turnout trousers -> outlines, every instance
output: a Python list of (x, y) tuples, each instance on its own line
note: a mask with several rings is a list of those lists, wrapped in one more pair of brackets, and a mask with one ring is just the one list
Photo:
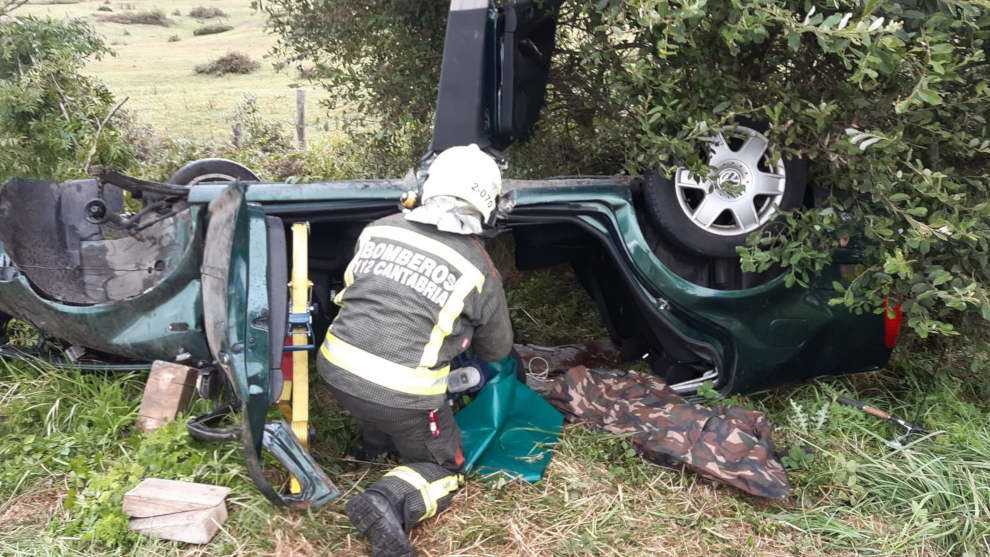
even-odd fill
[(372, 459), (383, 452), (392, 451), (398, 452), (403, 464), (389, 471), (367, 490), (381, 494), (387, 499), (396, 515), (402, 519), (403, 527), (407, 533), (418, 524), (445, 509), (463, 482), (461, 468), (464, 462), (460, 432), (449, 406), (445, 405), (435, 410), (432, 419), (428, 410), (394, 408), (361, 399), (331, 386), (334, 397), (363, 427), (363, 458)]

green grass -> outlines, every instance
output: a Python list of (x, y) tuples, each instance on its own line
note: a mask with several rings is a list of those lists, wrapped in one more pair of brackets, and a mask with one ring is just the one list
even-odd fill
[[(514, 288), (508, 289), (507, 300), (517, 341), (545, 345), (571, 344), (606, 338), (608, 335), (594, 301), (590, 298), (567, 268), (558, 267), (552, 269), (526, 274)], [(544, 301), (553, 300), (552, 304)]]
[[(990, 400), (988, 345), (973, 341), (965, 347), (902, 350), (887, 371), (809, 382), (728, 401), (765, 412), (775, 425), (775, 439), (794, 487), (794, 498), (782, 503), (768, 502), (711, 483), (691, 473), (642, 461), (621, 437), (596, 433), (579, 426), (567, 426), (544, 480), (534, 485), (468, 483), (449, 511), (413, 532), (413, 542), (431, 555), (707, 555), (930, 555), (934, 554), (985, 555), (990, 549)], [(247, 479), (238, 444), (204, 445), (191, 440), (179, 423), (147, 435), (132, 428), (144, 375), (60, 372), (41, 366), (0, 363), (0, 505), (0, 554), (179, 555), (188, 552), (181, 544), (145, 539), (127, 532), (119, 498), (143, 477), (154, 476), (230, 485), (230, 519), (203, 555), (363, 554), (366, 547), (342, 514), (346, 493), (371, 484), (388, 469), (388, 462), (359, 466), (341, 459), (356, 432), (317, 379), (312, 384), (315, 457), (345, 492), (345, 497), (318, 510), (296, 513), (270, 507)], [(573, 279), (560, 269), (534, 274), (507, 272), (511, 299), (523, 303), (533, 317), (553, 316), (557, 326), (568, 327), (585, 319), (588, 299), (561, 305)], [(833, 402), (837, 395), (851, 396), (920, 422), (937, 434), (898, 441), (898, 428)], [(193, 412), (207, 408), (200, 400)]]
[[(708, 482), (692, 474), (651, 464), (634, 455), (623, 438), (595, 433), (574, 425), (567, 428), (544, 480), (536, 485), (487, 485), (472, 479), (448, 512), (413, 533), (414, 543), (434, 554), (640, 555), (655, 554), (819, 555), (869, 553), (886, 555), (985, 554), (990, 532), (985, 516), (990, 508), (990, 436), (985, 422), (968, 421), (969, 413), (985, 415), (987, 408), (959, 398), (951, 380), (959, 375), (933, 375), (900, 361), (892, 372), (820, 382), (736, 401), (764, 409), (774, 418), (783, 450), (796, 445), (814, 451), (811, 459), (790, 469), (796, 497), (786, 503), (769, 503)], [(129, 535), (119, 511), (120, 497), (145, 475), (231, 485), (230, 520), (204, 553), (212, 555), (286, 553), (357, 555), (365, 549), (343, 517), (341, 501), (305, 514), (271, 508), (247, 481), (237, 445), (202, 445), (190, 440), (178, 423), (148, 436), (130, 430), (143, 377), (84, 374), (8, 365), (0, 372), (5, 420), (0, 425), (2, 467), (0, 474), (0, 553), (5, 555), (68, 554), (182, 554), (183, 546)], [(909, 406), (917, 400), (878, 394), (906, 378), (931, 388), (923, 397), (950, 404), (954, 409), (929, 408), (922, 420), (928, 425), (967, 434), (968, 444), (959, 444), (950, 435), (914, 440), (906, 448), (892, 449), (885, 444), (896, 432), (886, 425), (829, 402), (834, 392), (852, 392), (888, 406)], [(355, 466), (341, 461), (347, 440), (353, 437), (349, 421), (335, 412), (326, 390), (314, 382), (315, 455), (345, 491), (372, 483), (388, 465)], [(830, 412), (822, 427), (798, 427), (789, 399), (797, 401), (810, 413), (827, 404)]]
[[(939, 364), (940, 357), (921, 351), (902, 351), (888, 371), (817, 382), (754, 396), (748, 403), (766, 411), (779, 427), (778, 440), (782, 452), (800, 457), (786, 459), (795, 488), (795, 504), (768, 517), (803, 531), (818, 547), (873, 552), (890, 555), (945, 553), (983, 555), (990, 549), (990, 460), (990, 405), (985, 397), (974, 395), (973, 389), (985, 390), (990, 383), (986, 362), (988, 351), (984, 344), (980, 352), (984, 364), (977, 372)], [(933, 436), (904, 439), (900, 428), (833, 402), (834, 396), (846, 394), (911, 420), (917, 420), (935, 432)], [(824, 423), (818, 427), (815, 419), (825, 407)]]
[[(300, 84), (294, 70), (276, 71), (271, 60), (264, 57), (276, 40), (264, 32), (264, 16), (250, 9), (250, 2), (243, 0), (211, 0), (209, 6), (221, 9), (229, 15), (222, 23), (234, 26), (232, 30), (219, 34), (194, 36), (193, 31), (203, 25), (203, 20), (186, 15), (203, 1), (174, 1), (134, 0), (124, 3), (112, 2), (113, 15), (161, 10), (173, 24), (168, 26), (124, 24), (100, 21), (101, 16), (111, 15), (96, 9), (104, 5), (102, 0), (66, 4), (42, 4), (33, 2), (14, 11), (12, 15), (45, 15), (56, 18), (72, 17), (84, 19), (106, 38), (117, 55), (88, 64), (86, 71), (105, 81), (117, 98), (130, 97), (123, 107), (134, 114), (139, 121), (150, 125), (157, 134), (197, 140), (230, 140), (232, 115), (244, 92), (255, 94), (263, 113), (288, 125), (294, 125), (295, 103), (294, 85)], [(231, 50), (243, 52), (252, 58), (263, 62), (260, 70), (251, 74), (218, 76), (194, 74), (195, 65), (206, 63)], [(309, 86), (308, 130), (311, 138), (321, 135), (328, 122), (324, 111), (317, 109), (317, 104), (325, 95)], [(133, 10), (121, 9), (122, 4), (133, 4)], [(168, 42), (172, 35), (180, 36), (180, 41)], [(182, 15), (172, 15), (178, 9)]]

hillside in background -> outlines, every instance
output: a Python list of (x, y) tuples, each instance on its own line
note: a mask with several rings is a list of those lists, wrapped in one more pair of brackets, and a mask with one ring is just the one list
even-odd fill
[[(272, 60), (265, 57), (275, 39), (264, 32), (264, 15), (252, 10), (248, 0), (218, 0), (178, 1), (135, 0), (127, 2), (84, 1), (72, 3), (51, 3), (46, 0), (34, 0), (13, 14), (83, 19), (104, 36), (117, 55), (89, 63), (87, 71), (104, 80), (117, 98), (130, 97), (124, 107), (141, 123), (150, 125), (159, 134), (198, 140), (230, 138), (233, 113), (245, 93), (256, 95), (261, 114), (290, 126), (294, 121), (296, 86), (301, 84), (296, 70), (289, 68), (277, 71)], [(231, 51), (242, 52), (261, 64), (258, 70), (250, 74), (217, 76), (196, 74), (195, 67), (212, 61)], [(168, 21), (169, 26), (105, 21), (107, 17), (146, 13), (159, 10)], [(316, 105), (323, 92), (309, 90), (309, 128), (310, 137), (325, 129), (325, 118)], [(227, 17), (201, 18), (190, 17), (190, 11), (199, 6), (221, 10)], [(233, 29), (221, 33), (197, 36), (193, 32), (206, 25), (229, 25)]]

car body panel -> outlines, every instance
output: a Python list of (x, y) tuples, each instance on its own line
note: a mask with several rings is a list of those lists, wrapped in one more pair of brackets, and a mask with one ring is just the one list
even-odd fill
[[(650, 250), (637, 221), (628, 177), (574, 178), (506, 182), (506, 191), (500, 203), (501, 226), (508, 227), (534, 217), (541, 222), (550, 222), (551, 214), (568, 219), (577, 219), (609, 240), (630, 268), (629, 288), (638, 289), (659, 320), (682, 340), (703, 345), (734, 382), (727, 390), (745, 391), (812, 376), (855, 370), (872, 369), (885, 363), (890, 351), (883, 343), (883, 320), (875, 315), (854, 316), (841, 307), (829, 306), (832, 280), (839, 277), (836, 269), (830, 268), (809, 288), (788, 288), (781, 276), (755, 288), (732, 291), (719, 291), (695, 285), (672, 272)], [(381, 202), (397, 202), (403, 189), (398, 181), (360, 181), (356, 182), (310, 184), (298, 189), (291, 185), (263, 184), (249, 186), (246, 199), (261, 203), (266, 213), (319, 216), (362, 206), (355, 201), (367, 202), (367, 207), (380, 207)], [(204, 203), (217, 195), (219, 185), (196, 192), (191, 198)], [(858, 347), (854, 354), (833, 347)]]
[[(199, 280), (202, 240), (196, 233), (201, 208), (181, 203), (173, 215), (158, 222), (153, 229), (175, 246), (168, 254), (169, 262), (162, 262), (162, 271), (151, 268), (130, 273), (154, 278), (149, 282), (138, 282), (151, 287), (119, 299), (87, 304), (60, 301), (53, 296), (40, 296), (40, 289), (14, 260), (15, 256), (0, 245), (0, 312), (21, 318), (65, 341), (127, 358), (181, 360), (194, 365), (198, 362), (208, 363), (211, 359), (202, 330), (202, 310)], [(73, 194), (83, 181), (60, 183), (37, 183), (51, 186), (50, 207), (33, 207), (25, 197), (30, 191), (12, 189), (10, 181), (0, 192), (2, 209), (0, 238), (17, 242), (8, 235), (23, 231), (24, 221), (49, 220), (51, 247), (45, 247), (46, 237), (37, 238), (37, 244), (30, 245), (36, 273), (60, 273), (74, 278), (87, 272), (97, 282), (117, 280), (112, 267), (121, 258), (120, 254), (74, 264), (57, 256), (58, 251), (74, 250), (78, 254), (82, 245), (109, 254), (114, 250), (101, 245), (120, 244), (120, 231), (95, 232), (84, 240), (77, 232), (81, 225), (71, 217), (83, 213), (87, 199)], [(153, 245), (161, 239), (152, 237), (148, 243)]]
[(517, 213), (527, 208), (552, 207), (581, 214), (581, 218), (604, 233), (612, 233), (617, 240), (613, 242), (638, 276), (635, 281), (652, 300), (651, 306), (673, 327), (687, 336), (716, 347), (731, 384), (725, 385), (727, 392), (751, 391), (788, 381), (829, 374), (874, 369), (886, 363), (891, 350), (884, 344), (883, 321), (877, 314), (854, 315), (841, 306), (829, 305), (828, 300), (834, 296), (832, 282), (840, 278), (837, 265), (829, 268), (807, 288), (787, 287), (783, 275), (757, 287), (742, 290), (720, 291), (696, 285), (676, 275), (660, 261), (650, 249), (640, 229), (628, 184), (621, 178), (596, 178), (581, 180), (562, 180), (559, 186), (552, 185), (554, 180), (536, 181), (527, 186), (510, 188), (502, 203)]
[[(720, 291), (698, 286), (677, 276), (652, 253), (638, 225), (628, 177), (607, 177), (523, 181), (509, 180), (500, 203), (500, 226), (506, 228), (559, 221), (573, 222), (597, 236), (612, 252), (611, 259), (625, 269), (626, 282), (656, 325), (683, 343), (692, 344), (735, 382), (726, 390), (744, 391), (816, 375), (872, 368), (883, 364), (890, 352), (883, 342), (883, 319), (874, 315), (856, 316), (828, 303), (837, 270), (831, 267), (809, 288), (788, 288), (781, 277), (747, 290)], [(215, 350), (212, 356), (206, 350), (206, 337), (221, 335), (208, 324), (216, 320), (202, 302), (217, 296), (199, 296), (199, 287), (209, 290), (213, 267), (223, 268), (223, 257), (211, 264), (210, 243), (220, 243), (233, 251), (226, 283), (215, 286), (230, 305), (245, 304), (236, 320), (224, 324), (229, 341), (219, 351), (243, 360), (250, 352), (260, 363), (270, 350), (258, 341), (267, 308), (264, 268), (265, 252), (264, 215), (277, 214), (288, 220), (352, 219), (357, 223), (398, 209), (397, 202), (408, 183), (396, 179), (305, 184), (202, 185), (189, 192), (190, 231), (198, 239), (190, 243), (175, 271), (149, 290), (131, 299), (87, 306), (61, 304), (42, 297), (22, 274), (0, 283), (0, 311), (25, 319), (71, 342), (130, 358), (175, 360), (184, 353), (188, 362), (220, 360)], [(224, 218), (238, 222), (234, 236), (202, 238), (204, 223), (217, 215), (225, 195), (239, 191), (238, 211), (228, 205)], [(271, 399), (271, 382), (259, 379), (251, 386), (228, 369), (228, 375), (242, 397), (260, 388), (259, 399)], [(270, 366), (262, 364), (252, 375), (268, 375)], [(852, 354), (834, 347), (858, 347)]]
[[(204, 323), (211, 352), (235, 391), (243, 418), (241, 436), (249, 475), (263, 494), (274, 504), (299, 508), (320, 506), (339, 496), (340, 492), (306, 450), (284, 420), (267, 423), (268, 411), (276, 397), (272, 394), (271, 345), (281, 347), (283, 339), (271, 339), (269, 323), (279, 317), (270, 315), (268, 280), (268, 229), (263, 208), (257, 204), (247, 203), (244, 184), (233, 184), (223, 190), (208, 206), (210, 217), (207, 229), (202, 269)], [(283, 494), (272, 487), (262, 468), (262, 448), (269, 450), (297, 481), (300, 489), (294, 494)]]

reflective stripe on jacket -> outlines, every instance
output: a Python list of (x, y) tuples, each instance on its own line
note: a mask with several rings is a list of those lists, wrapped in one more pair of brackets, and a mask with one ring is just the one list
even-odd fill
[(320, 373), (330, 384), (355, 396), (390, 406), (408, 408), (435, 408), (444, 401), (450, 360), (471, 345), (476, 355), (489, 360), (501, 359), (511, 350), (512, 335), (501, 279), (477, 238), (440, 232), (431, 226), (410, 222), (401, 215), (392, 215), (370, 224), (360, 235), (353, 257), (344, 274), (345, 288), (334, 298), (340, 309), (321, 348)]

